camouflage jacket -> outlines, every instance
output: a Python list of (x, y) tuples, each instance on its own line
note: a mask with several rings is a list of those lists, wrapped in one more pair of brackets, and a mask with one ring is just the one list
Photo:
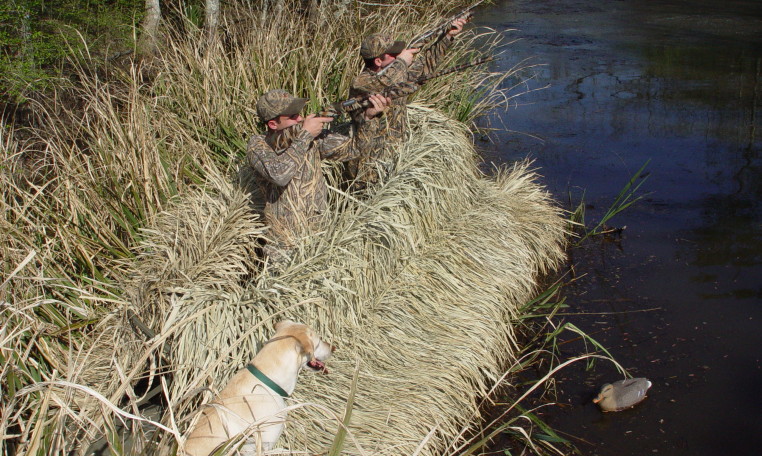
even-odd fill
[(254, 135), (248, 143), (247, 160), (259, 176), (258, 182), (265, 199), (265, 218), (270, 227), (275, 238), (289, 245), (299, 233), (309, 228), (319, 220), (319, 215), (327, 208), (327, 184), (321, 170), (321, 159), (345, 161), (358, 156), (347, 136), (325, 132), (313, 139), (310, 133), (298, 125), (283, 130), (279, 131), (270, 130), (264, 135)]
[[(355, 178), (362, 182), (372, 183), (378, 180), (377, 167), (391, 162), (393, 146), (403, 141), (406, 131), (406, 113), (407, 95), (392, 100), (392, 105), (386, 113), (367, 121), (362, 110), (352, 112), (352, 125), (354, 141), (359, 154), (358, 159), (350, 161), (348, 168), (350, 177)], [(398, 59), (380, 71), (376, 72), (366, 68), (354, 79), (351, 85), (349, 96), (353, 97), (369, 95), (382, 92), (389, 87), (405, 83), (413, 84), (420, 76), (434, 72), (444, 53), (451, 47), (453, 37), (444, 36), (416, 57), (410, 66)]]

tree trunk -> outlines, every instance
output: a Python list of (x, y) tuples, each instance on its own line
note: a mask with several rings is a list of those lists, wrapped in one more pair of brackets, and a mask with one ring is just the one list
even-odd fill
[(206, 0), (205, 9), (205, 20), (204, 25), (207, 36), (209, 40), (213, 40), (216, 36), (217, 31), (219, 24), (219, 19), (220, 5), (219, 0)]
[(154, 55), (158, 52), (158, 28), (161, 17), (160, 0), (146, 0), (145, 7), (145, 16), (141, 25), (141, 35), (138, 44), (138, 53), (143, 56)]
[(21, 38), (20, 55), (21, 60), (26, 69), (30, 70), (34, 70), (36, 66), (35, 64), (34, 47), (32, 43), (31, 18), (29, 9), (25, 8), (21, 12), (21, 23), (20, 34)]

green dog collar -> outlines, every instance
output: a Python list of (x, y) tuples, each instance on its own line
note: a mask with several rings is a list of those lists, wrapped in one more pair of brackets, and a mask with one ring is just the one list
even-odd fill
[(252, 364), (249, 364), (246, 366), (249, 372), (261, 381), (268, 387), (279, 395), (284, 398), (288, 398), (290, 395), (277, 384), (258, 369)]

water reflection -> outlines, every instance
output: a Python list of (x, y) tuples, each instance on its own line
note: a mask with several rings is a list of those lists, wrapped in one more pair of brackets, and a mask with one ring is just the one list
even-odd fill
[[(481, 23), (498, 29), (517, 28), (508, 38), (522, 40), (511, 46), (502, 65), (508, 69), (527, 57), (547, 65), (530, 69), (535, 75), (526, 88), (551, 87), (522, 97), (523, 104), (486, 121), (508, 128), (493, 135), (495, 143), (484, 147), (485, 159), (502, 162), (532, 157), (560, 202), (584, 194), (593, 214), (600, 213), (641, 165), (649, 160), (648, 198), (615, 221), (628, 227), (619, 245), (600, 244), (574, 253), (577, 269), (589, 275), (569, 292), (568, 300), (578, 311), (608, 313), (570, 319), (605, 342), (633, 374), (651, 377), (655, 382), (650, 401), (627, 413), (602, 416), (590, 402), (596, 387), (616, 373), (604, 365), (592, 372), (572, 368), (561, 381), (562, 401), (572, 405), (546, 417), (562, 430), (594, 444), (582, 446), (585, 454), (622, 455), (658, 452), (675, 455), (753, 454), (762, 423), (757, 422), (762, 368), (758, 353), (762, 338), (758, 320), (762, 319), (762, 207), (762, 140), (760, 136), (762, 101), (762, 1), (522, 0), (501, 2), (478, 17)], [(618, 314), (647, 308), (659, 308), (650, 312)]]

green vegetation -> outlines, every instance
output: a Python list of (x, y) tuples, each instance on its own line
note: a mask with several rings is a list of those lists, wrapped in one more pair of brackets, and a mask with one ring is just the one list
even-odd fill
[(131, 47), (130, 41), (134, 33), (133, 24), (142, 14), (143, 0), (67, 0), (55, 1), (33, 0), (4, 0), (0, 10), (0, 101), (19, 103), (37, 91), (55, 88), (57, 79), (65, 76), (64, 67), (68, 58), (84, 51), (105, 55), (109, 52), (118, 52)]
[(607, 224), (611, 219), (644, 197), (646, 195), (638, 193), (641, 187), (648, 177), (648, 173), (644, 172), (650, 160), (649, 160), (633, 175), (620, 191), (606, 211), (595, 225), (589, 226), (585, 219), (586, 211), (586, 204), (583, 193), (581, 200), (572, 213), (570, 219), (571, 226), (569, 230), (576, 231), (579, 235), (574, 245), (579, 246), (590, 237), (597, 236), (619, 231), (618, 229), (609, 227)]

